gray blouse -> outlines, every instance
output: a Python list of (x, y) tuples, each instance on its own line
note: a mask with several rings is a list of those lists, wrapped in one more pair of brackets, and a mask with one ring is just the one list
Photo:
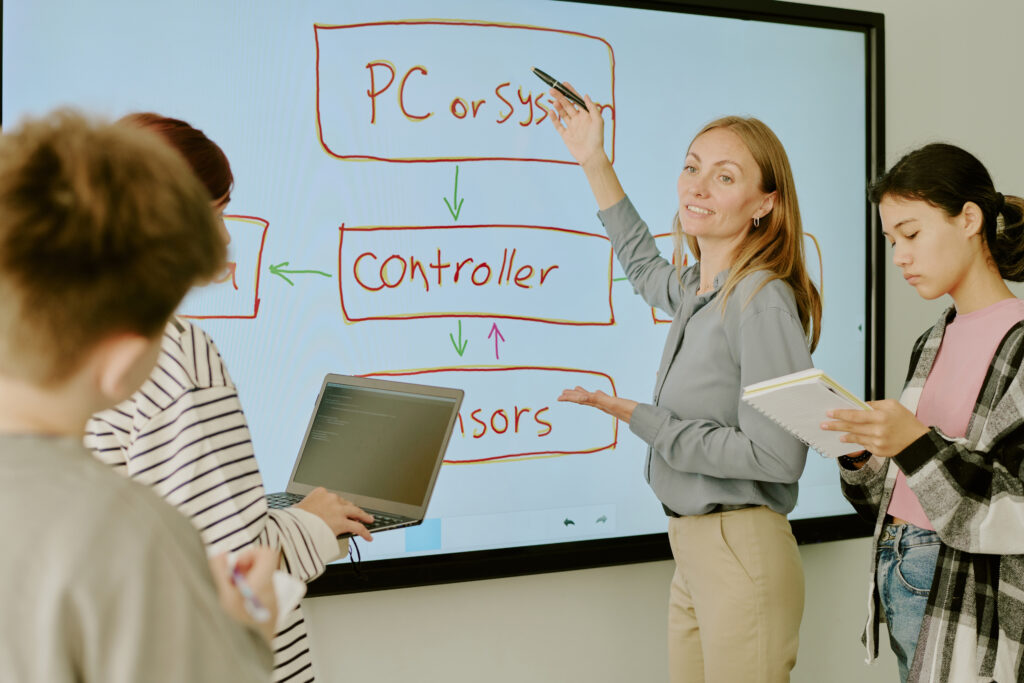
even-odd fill
[(614, 251), (635, 290), (649, 304), (673, 316), (654, 389), (652, 403), (635, 407), (629, 429), (649, 445), (644, 474), (661, 503), (679, 515), (705, 514), (716, 504), (763, 504), (784, 515), (791, 511), (796, 503), (799, 480), (808, 449), (771, 420), (740, 400), (742, 386), (812, 367), (807, 339), (801, 327), (792, 289), (778, 278), (757, 289), (768, 278), (765, 272), (754, 273), (740, 280), (723, 309), (717, 296), (729, 271), (716, 274), (713, 291), (699, 296), (700, 263), (693, 264), (677, 276), (675, 267), (661, 256), (652, 235), (627, 197), (598, 214), (611, 240)]

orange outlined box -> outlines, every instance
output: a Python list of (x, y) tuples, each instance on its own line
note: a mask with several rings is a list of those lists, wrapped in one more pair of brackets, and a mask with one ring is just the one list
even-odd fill
[(194, 319), (256, 319), (260, 307), (259, 288), (263, 251), (269, 224), (267, 220), (258, 217), (242, 215), (224, 215), (225, 225), (231, 237), (228, 266), (222, 277), (216, 279), (214, 283), (191, 290), (179, 308), (179, 316)]
[[(820, 293), (823, 295), (823, 270), (821, 250), (817, 239), (812, 233), (804, 232), (805, 238), (810, 240), (810, 244), (813, 245), (815, 258), (818, 268), (814, 269), (809, 262), (807, 265), (808, 272), (813, 273), (816, 269), (819, 275), (817, 285)], [(662, 324), (671, 323), (673, 319), (662, 317), (656, 309), (652, 307), (651, 310), (652, 319), (655, 324)], [(661, 233), (654, 236), (656, 240), (672, 239), (672, 233)], [(682, 268), (686, 268), (690, 258), (690, 253), (687, 247), (684, 252), (683, 263)], [(675, 255), (673, 246), (670, 242), (668, 252), (672, 254), (672, 262), (675, 263)], [(806, 239), (805, 242), (805, 259), (807, 259), (807, 254), (811, 253), (806, 247)], [(664, 254), (666, 251), (663, 247), (659, 247)]]
[(608, 116), (610, 159), (615, 160), (615, 61), (613, 47), (603, 38), (574, 31), (537, 26), (462, 20), (402, 20), (340, 25), (315, 24), (317, 134), (325, 153), (340, 160), (368, 160), (407, 163), (497, 160), (576, 164), (563, 146), (552, 142), (548, 118), (553, 116), (547, 86), (530, 71), (536, 56), (559, 55), (559, 70), (554, 76), (587, 84), (588, 92)]
[(341, 309), (347, 322), (458, 317), (504, 318), (564, 325), (607, 326), (615, 323), (612, 301), (612, 251), (607, 236), (557, 227), (522, 225), (399, 226), (344, 226), (339, 227), (338, 278)]
[(444, 462), (451, 465), (467, 465), (530, 460), (600, 452), (617, 447), (618, 420), (602, 412), (555, 400), (563, 389), (579, 385), (616, 396), (615, 384), (610, 376), (602, 372), (570, 368), (535, 366), (465, 366), (366, 373), (364, 377), (403, 377), (415, 382), (462, 388), (466, 393)]
[[(676, 258), (674, 248), (673, 234), (670, 232), (653, 235), (658, 244), (662, 254), (670, 254), (669, 258), (674, 266)], [(651, 307), (651, 314), (654, 324), (663, 324), (672, 322), (672, 318), (664, 318), (655, 308)], [(688, 264), (690, 255), (688, 249), (684, 248), (683, 263), (682, 268), (686, 268)], [(667, 246), (662, 246), (667, 242)]]

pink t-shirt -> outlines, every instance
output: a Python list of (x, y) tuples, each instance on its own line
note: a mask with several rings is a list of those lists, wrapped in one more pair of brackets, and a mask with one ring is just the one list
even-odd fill
[[(1024, 300), (1012, 298), (1003, 300), (975, 312), (956, 316), (946, 329), (937, 357), (923, 388), (916, 414), (919, 420), (926, 425), (936, 427), (949, 437), (964, 437), (988, 368), (1001, 341), (1012, 326), (1024, 319)], [(887, 513), (907, 521), (919, 527), (934, 530), (917, 497), (909, 487), (904, 474), (899, 471)]]

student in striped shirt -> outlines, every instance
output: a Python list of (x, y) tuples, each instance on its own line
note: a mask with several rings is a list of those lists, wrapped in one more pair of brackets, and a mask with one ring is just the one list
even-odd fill
[[(192, 522), (211, 552), (235, 551), (258, 544), (280, 550), (282, 568), (303, 581), (310, 581), (323, 573), (326, 564), (344, 555), (348, 542), (339, 543), (336, 536), (349, 532), (373, 540), (363, 524), (373, 518), (351, 503), (320, 487), (292, 508), (269, 511), (247, 424), (236, 388), (212, 339), (204, 331), (182, 318), (173, 318), (165, 329), (157, 366), (143, 385), (129, 400), (93, 416), (87, 426), (85, 443), (99, 459), (121, 473), (151, 487)], [(125, 116), (121, 124), (155, 131), (186, 159), (208, 190), (225, 245), (230, 239), (221, 216), (230, 199), (233, 178), (228, 160), (219, 146), (186, 122), (149, 113)], [(275, 681), (304, 682), (314, 680), (302, 608), (297, 608), (274, 640)]]
[(205, 192), (188, 167), (153, 134), (89, 120), (66, 110), (41, 119), (26, 121), (0, 135), (0, 540), (0, 680), (24, 683), (168, 683), (184, 681), (267, 682), (271, 673), (271, 649), (276, 602), (270, 578), (277, 564), (276, 553), (262, 548), (243, 550), (236, 567), (272, 614), (260, 624), (248, 619), (222, 556), (209, 561), (194, 528), (150, 490), (111, 472), (82, 447), (81, 433), (91, 413), (128, 397), (143, 381), (159, 353), (163, 327), (189, 287), (210, 278), (223, 266), (224, 252)]
[(893, 261), (921, 297), (930, 301), (948, 295), (953, 303), (912, 348), (908, 378), (900, 400), (873, 401), (871, 411), (836, 411), (825, 427), (846, 432), (842, 439), (865, 446), (863, 454), (840, 458), (843, 492), (857, 510), (875, 523), (867, 640), (870, 658), (877, 657), (879, 616), (884, 615), (902, 681), (1024, 681), (1024, 372), (1024, 301), (1015, 297), (1003, 280), (1024, 281), (1024, 199), (998, 193), (986, 168), (971, 153), (950, 144), (929, 144), (906, 155), (871, 188), (871, 200), (878, 204), (884, 235), (892, 247)]

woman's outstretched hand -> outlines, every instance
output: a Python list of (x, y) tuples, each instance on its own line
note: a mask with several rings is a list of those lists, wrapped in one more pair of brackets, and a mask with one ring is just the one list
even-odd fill
[[(555, 89), (549, 90), (556, 115), (551, 117), (552, 124), (563, 140), (569, 152), (581, 166), (586, 166), (591, 161), (604, 155), (604, 124), (600, 107), (592, 101), (588, 95), (582, 96), (587, 105), (587, 111), (576, 105)], [(569, 83), (563, 84), (573, 92), (579, 94)]]
[(609, 395), (599, 390), (591, 392), (586, 390), (579, 385), (572, 389), (565, 389), (557, 399), (560, 401), (592, 406), (628, 424), (631, 419), (633, 412), (638, 402)]

